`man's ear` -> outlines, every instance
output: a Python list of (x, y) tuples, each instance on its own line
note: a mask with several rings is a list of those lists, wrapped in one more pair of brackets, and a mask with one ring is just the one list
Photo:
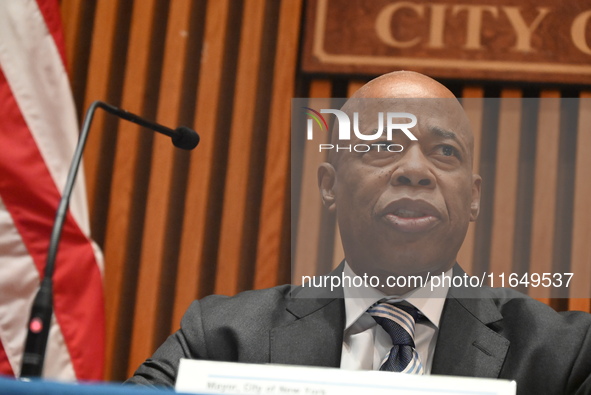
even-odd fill
[(336, 209), (336, 203), (334, 189), (336, 182), (336, 171), (333, 166), (329, 163), (324, 162), (319, 166), (317, 174), (318, 176), (318, 184), (323, 204), (328, 210), (332, 212)]
[(480, 208), (481, 184), (482, 180), (480, 176), (476, 174), (472, 174), (472, 195), (470, 220), (472, 222), (476, 221), (479, 214)]

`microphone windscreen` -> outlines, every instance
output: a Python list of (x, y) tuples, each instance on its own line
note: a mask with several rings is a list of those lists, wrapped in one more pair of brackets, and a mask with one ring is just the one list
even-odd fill
[(182, 126), (175, 129), (175, 134), (171, 138), (174, 145), (179, 148), (187, 150), (191, 150), (195, 148), (199, 144), (200, 138), (196, 131), (186, 126)]

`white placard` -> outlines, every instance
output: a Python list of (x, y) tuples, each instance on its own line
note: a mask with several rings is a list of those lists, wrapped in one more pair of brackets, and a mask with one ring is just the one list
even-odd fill
[(421, 376), (388, 372), (372, 371), (352, 371), (333, 368), (307, 367), (284, 365), (266, 365), (181, 359), (175, 390), (179, 392), (206, 394), (292, 395), (341, 395), (367, 393), (374, 395), (386, 394), (391, 395), (394, 389), (397, 395), (426, 395), (430, 394), (447, 395), (507, 395), (516, 393), (516, 385), (515, 381), (445, 376)]

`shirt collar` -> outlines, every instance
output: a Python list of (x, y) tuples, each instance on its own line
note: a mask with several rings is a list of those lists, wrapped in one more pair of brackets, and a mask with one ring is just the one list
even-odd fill
[[(378, 301), (383, 299), (393, 303), (403, 301), (403, 300), (417, 308), (433, 325), (438, 328), (444, 304), (449, 288), (449, 283), (444, 280), (444, 286), (435, 288), (431, 290), (429, 282), (423, 287), (412, 290), (401, 296), (391, 296), (387, 295), (378, 289), (368, 285), (360, 287), (353, 286), (344, 281), (343, 287), (346, 316), (346, 321), (345, 330), (349, 329), (367, 310), (371, 306)], [(344, 276), (348, 276), (352, 278), (356, 275), (345, 260), (343, 272)], [(443, 275), (452, 277), (453, 269), (450, 269)]]

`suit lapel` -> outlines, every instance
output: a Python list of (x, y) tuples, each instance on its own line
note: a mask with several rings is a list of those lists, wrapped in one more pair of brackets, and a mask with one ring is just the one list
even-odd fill
[(293, 316), (294, 322), (272, 329), (270, 333), (270, 363), (318, 366), (339, 367), (340, 363), (345, 315), (344, 302), (341, 294), (332, 294), (314, 295), (306, 289), (300, 288), (299, 294), (288, 300), (286, 311)]
[[(498, 378), (504, 362), (510, 342), (492, 329), (502, 318), (496, 306), (484, 290), (471, 290), (451, 288), (442, 314), (431, 374)], [(342, 288), (332, 293), (325, 290), (298, 287), (292, 296), (287, 301), (286, 310), (293, 321), (270, 330), (270, 363), (317, 366), (339, 367), (340, 363), (345, 319), (345, 312)], [(456, 265), (454, 275), (462, 275), (463, 271)]]
[(491, 298), (485, 298), (485, 291), (469, 290), (467, 295), (461, 290), (451, 289), (444, 307), (440, 323), (440, 330), (438, 336), (432, 368), (432, 374), (467, 376), (494, 378), (498, 378), (510, 344), (507, 339), (496, 332), (488, 326), (503, 319)]

